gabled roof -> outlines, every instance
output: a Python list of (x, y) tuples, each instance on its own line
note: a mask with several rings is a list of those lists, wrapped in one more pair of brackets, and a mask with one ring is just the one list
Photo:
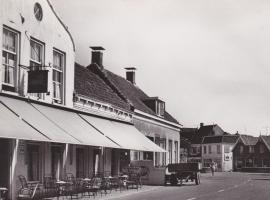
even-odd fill
[(239, 140), (240, 142), (241, 140), (243, 144), (246, 145), (250, 146), (251, 145), (255, 145), (257, 143), (258, 139), (258, 137), (256, 137), (249, 135), (240, 135)]
[(259, 137), (263, 139), (262, 140), (265, 144), (267, 147), (269, 151), (270, 149), (270, 136), (267, 136), (263, 135)]
[(118, 94), (124, 101), (128, 102), (136, 109), (146, 113), (174, 123), (179, 124), (178, 121), (167, 112), (165, 110), (164, 117), (164, 118), (157, 116), (154, 111), (149, 108), (143, 101), (144, 100), (149, 98), (149, 96), (141, 90), (138, 86), (134, 85), (128, 81), (124, 78), (111, 72), (108, 70), (102, 69), (104, 70), (100, 70), (97, 65), (92, 64), (87, 68), (90, 70), (102, 76), (112, 88), (114, 88)]
[(225, 135), (221, 136), (205, 136), (202, 142), (203, 144), (218, 143), (224, 143), (235, 144), (238, 138), (238, 136), (234, 135)]
[(111, 87), (110, 87), (96, 74), (89, 70), (85, 67), (75, 63), (75, 81), (74, 81), (76, 93), (83, 96), (106, 103), (108, 103), (114, 106), (121, 108), (125, 110), (129, 110), (130, 109), (129, 104), (122, 99), (113, 91)]
[(61, 24), (68, 34), (72, 42), (73, 48), (74, 53), (75, 51), (75, 43), (73, 38), (70, 32), (67, 27), (64, 23), (60, 18), (56, 12), (50, 1), (51, 0), (47, 0), (47, 2), (49, 5), (52, 11), (56, 17), (57, 19)]
[(204, 137), (207, 136), (213, 136), (224, 135), (225, 132), (216, 124), (212, 125), (205, 125), (200, 127), (198, 131), (198, 134), (193, 139), (192, 143), (194, 144), (198, 144), (202, 143)]

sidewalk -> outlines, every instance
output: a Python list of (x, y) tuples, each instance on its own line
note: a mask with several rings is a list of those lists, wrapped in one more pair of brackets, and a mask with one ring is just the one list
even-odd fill
[[(110, 193), (106, 195), (103, 194), (102, 197), (100, 193), (98, 193), (98, 194), (95, 198), (91, 197), (91, 199), (99, 200), (106, 200), (117, 199), (127, 197), (133, 194), (135, 194), (147, 192), (160, 189), (161, 188), (165, 186), (151, 186), (143, 185), (139, 190), (135, 189), (131, 189), (122, 191), (121, 192), (118, 190), (116, 191), (114, 190)], [(89, 197), (85, 198), (82, 198), (82, 200), (90, 199)]]

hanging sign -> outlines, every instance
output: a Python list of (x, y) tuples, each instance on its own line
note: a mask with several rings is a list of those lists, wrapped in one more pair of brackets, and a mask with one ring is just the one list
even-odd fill
[(47, 93), (48, 91), (48, 70), (35, 70), (31, 71), (28, 71), (28, 88), (27, 92), (30, 93)]

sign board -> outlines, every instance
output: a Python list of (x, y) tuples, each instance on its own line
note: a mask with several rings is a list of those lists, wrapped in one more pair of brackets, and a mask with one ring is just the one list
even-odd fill
[(230, 161), (230, 155), (229, 154), (225, 154), (224, 157), (224, 161)]
[(48, 70), (36, 70), (32, 71), (28, 71), (28, 88), (27, 92), (30, 93), (47, 93), (48, 91)]

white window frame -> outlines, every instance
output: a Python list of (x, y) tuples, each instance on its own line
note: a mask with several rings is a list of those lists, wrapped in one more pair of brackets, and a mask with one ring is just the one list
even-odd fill
[[(34, 70), (37, 70), (35, 69), (38, 65), (38, 67), (42, 68), (44, 64), (45, 57), (44, 55), (45, 49), (45, 45), (41, 42), (40, 42), (37, 40), (33, 38), (31, 38), (30, 41), (30, 68), (32, 67), (31, 64), (32, 63), (37, 64), (34, 66)], [(41, 51), (40, 55), (41, 53), (40, 62), (39, 60), (35, 60), (31, 57), (32, 53), (32, 47), (31, 43), (35, 43), (33, 44), (38, 45), (41, 47)]]
[[(17, 77), (19, 54), (19, 33), (5, 26), (4, 26), (2, 30), (3, 35), (4, 37), (4, 31), (6, 31), (15, 35), (15, 44), (14, 51), (7, 49), (4, 46), (4, 39), (2, 42), (2, 78), (2, 84), (10, 87), (14, 87), (15, 88), (17, 84)], [(9, 68), (13, 68), (13, 83), (8, 83), (4, 82), (5, 70), (6, 65)], [(7, 54), (7, 58), (9, 61), (8, 57), (12, 55), (15, 57), (14, 62), (14, 66), (9, 65), (9, 63), (7, 63), (3, 62), (4, 60), (3, 53), (5, 53)]]
[[(53, 99), (55, 103), (63, 104), (64, 102), (64, 90), (65, 86), (64, 81), (65, 74), (66, 60), (66, 55), (65, 53), (54, 48), (53, 51), (53, 61), (54, 59), (54, 53), (58, 54), (59, 55), (62, 57), (62, 64), (61, 69), (55, 67), (54, 62), (53, 64), (52, 75), (52, 79), (53, 95)], [(54, 71), (56, 71), (62, 74), (62, 78), (61, 83), (53, 80), (53, 75)], [(60, 98), (54, 97), (54, 84), (62, 85), (60, 87)]]
[[(44, 66), (45, 60), (45, 44), (41, 42), (36, 39), (31, 37), (30, 40), (30, 55), (29, 70), (42, 70)], [(34, 45), (39, 45), (41, 48), (40, 56), (40, 60), (36, 60), (31, 57), (32, 53), (32, 43), (36, 44)], [(35, 97), (39, 99), (45, 99), (45, 95), (40, 93), (31, 93), (30, 96)], [(33, 66), (31, 65), (34, 64)]]

